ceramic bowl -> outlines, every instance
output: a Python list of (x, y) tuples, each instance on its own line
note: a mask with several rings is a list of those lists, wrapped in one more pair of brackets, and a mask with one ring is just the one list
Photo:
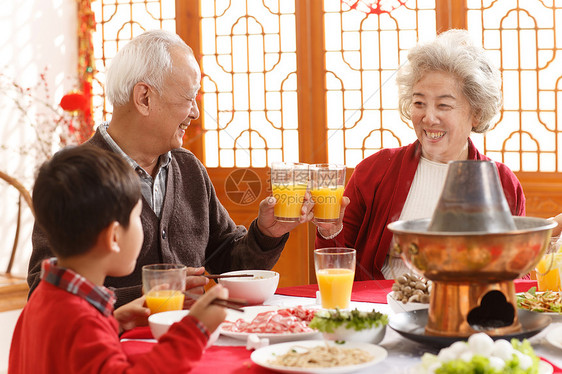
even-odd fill
[[(186, 316), (189, 314), (189, 310), (178, 310), (176, 311), (169, 311), (158, 313), (153, 314), (149, 316), (148, 320), (150, 329), (154, 338), (158, 339), (167, 332), (171, 325), (182, 320)], [(220, 325), (210, 336), (207, 345), (208, 348), (217, 340), (220, 334)]]
[(385, 335), (386, 325), (380, 324), (378, 326), (358, 331), (352, 328), (347, 328), (343, 325), (336, 328), (333, 333), (328, 333), (326, 332), (322, 333), (326, 340), (345, 341), (368, 343), (373, 344), (377, 344), (381, 342)]
[(394, 292), (387, 293), (387, 303), (391, 309), (394, 313), (409, 312), (417, 310), (425, 309), (429, 309), (429, 303), (423, 303), (413, 302), (403, 303), (402, 301), (394, 299)]
[(229, 290), (229, 297), (246, 300), (248, 301), (249, 305), (256, 305), (261, 304), (268, 299), (273, 296), (277, 288), (279, 281), (279, 275), (276, 271), (262, 270), (242, 270), (223, 273), (223, 275), (244, 274), (252, 274), (254, 277), (226, 278), (219, 279), (219, 283)]

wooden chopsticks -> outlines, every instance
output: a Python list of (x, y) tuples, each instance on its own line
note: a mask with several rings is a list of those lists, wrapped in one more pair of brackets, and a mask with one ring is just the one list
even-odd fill
[(237, 274), (225, 275), (217, 274), (211, 275), (213, 274), (210, 274), (206, 275), (202, 275), (205, 277), (209, 279), (229, 278), (244, 277), (254, 277), (254, 275), (252, 274)]
[[(220, 298), (216, 298), (210, 303), (216, 305), (235, 310), (240, 312), (244, 312), (244, 309), (241, 308), (241, 306), (247, 306), (249, 303), (245, 300), (233, 298), (225, 299)], [(184, 295), (190, 298), (195, 300), (199, 299), (202, 295), (188, 292), (183, 290)]]

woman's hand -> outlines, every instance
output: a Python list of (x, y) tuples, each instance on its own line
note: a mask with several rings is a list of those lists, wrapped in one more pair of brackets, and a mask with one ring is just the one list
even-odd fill
[(347, 196), (343, 196), (341, 201), (340, 214), (338, 220), (335, 222), (328, 222), (330, 223), (323, 222), (319, 222), (313, 218), (312, 222), (318, 227), (318, 230), (321, 236), (325, 238), (331, 237), (342, 230), (343, 226), (343, 219), (346, 207), (350, 204), (350, 200)]
[(556, 216), (549, 219), (551, 219), (556, 222), (557, 222), (558, 226), (554, 227), (552, 230), (551, 236), (554, 237), (556, 237), (560, 235), (562, 231), (562, 213), (561, 213)]

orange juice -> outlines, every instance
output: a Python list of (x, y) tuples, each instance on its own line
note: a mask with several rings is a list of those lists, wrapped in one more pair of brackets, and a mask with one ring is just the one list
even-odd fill
[(340, 308), (344, 309), (349, 307), (354, 277), (354, 271), (349, 269), (335, 268), (317, 270), (316, 275), (320, 291), (322, 303), (322, 307), (328, 309)]
[(292, 221), (298, 220), (301, 214), (301, 210), (307, 188), (307, 184), (272, 184), (272, 194), (278, 200), (274, 208), (274, 213), (275, 217)]
[(550, 253), (543, 256), (539, 262), (536, 267), (536, 272), (538, 288), (538, 291), (558, 291), (562, 290), (561, 286), (560, 273), (559, 269), (562, 258), (562, 254), (559, 253), (555, 254)]
[(311, 189), (311, 194), (315, 204), (313, 209), (314, 215), (319, 221), (335, 221), (339, 218), (341, 201), (344, 190), (344, 186), (340, 186), (336, 187), (326, 187), (315, 189)]
[(184, 299), (184, 295), (181, 291), (173, 290), (158, 290), (149, 292), (146, 296), (146, 303), (152, 314), (155, 313), (174, 310), (179, 310), (183, 309)]

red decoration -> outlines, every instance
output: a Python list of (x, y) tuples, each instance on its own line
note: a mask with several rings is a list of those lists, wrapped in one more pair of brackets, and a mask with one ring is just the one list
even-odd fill
[(63, 96), (61, 100), (60, 105), (63, 110), (71, 112), (76, 115), (81, 116), (80, 120), (79, 129), (72, 128), (71, 131), (79, 131), (79, 138), (81, 142), (86, 141), (92, 135), (94, 124), (93, 119), (92, 86), (93, 76), (95, 72), (93, 52), (92, 34), (96, 26), (93, 12), (91, 8), (91, 2), (95, 0), (76, 0), (78, 4), (78, 65), (78, 78), (81, 91), (77, 90), (72, 91)]
[(406, 0), (342, 0), (342, 3), (350, 7), (350, 9), (357, 10), (366, 13), (367, 15), (371, 14), (375, 14), (390, 13), (394, 10), (405, 4)]
[(85, 96), (82, 92), (75, 91), (71, 91), (71, 92), (63, 96), (61, 100), (60, 105), (63, 110), (71, 112), (83, 111), (88, 108), (87, 100)]

